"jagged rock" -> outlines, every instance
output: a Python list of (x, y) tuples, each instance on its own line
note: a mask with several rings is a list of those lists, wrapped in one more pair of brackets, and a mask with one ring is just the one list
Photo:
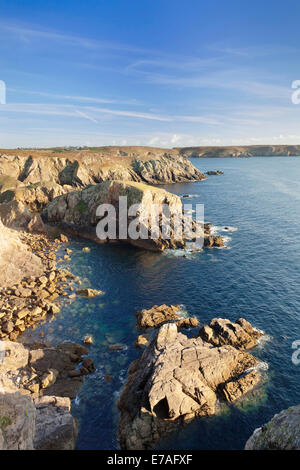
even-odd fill
[(0, 341), (0, 374), (4, 373), (9, 370), (10, 371), (15, 371), (18, 369), (26, 367), (28, 363), (29, 357), (29, 353), (27, 349), (20, 343), (13, 342), (9, 341)]
[(100, 147), (97, 152), (87, 150), (58, 152), (54, 156), (53, 151), (37, 150), (30, 150), (30, 155), (27, 151), (15, 152), (10, 155), (1, 155), (0, 168), (0, 175), (10, 175), (11, 182), (7, 189), (11, 187), (13, 191), (21, 182), (26, 188), (26, 199), (32, 198), (35, 204), (41, 206), (46, 198), (50, 199), (56, 197), (60, 187), (62, 191), (68, 189), (70, 185), (77, 187), (108, 180), (143, 181), (154, 183), (168, 183), (201, 180), (205, 178), (204, 174), (192, 165), (193, 164), (177, 151), (147, 147), (126, 147), (125, 150), (117, 147)]
[(149, 309), (144, 309), (135, 313), (137, 320), (137, 329), (143, 329), (157, 327), (161, 326), (164, 322), (178, 320), (179, 316), (177, 312), (181, 309), (179, 305), (168, 305), (164, 304), (160, 306), (156, 305)]
[(44, 270), (41, 259), (31, 252), (26, 245), (22, 242), (18, 233), (17, 232), (6, 227), (0, 222), (0, 283), (1, 287), (14, 285), (24, 278), (24, 277), (37, 276), (41, 275)]
[[(145, 350), (140, 358), (132, 363), (129, 369), (129, 376), (122, 392), (118, 406), (120, 410), (120, 418), (118, 430), (119, 442), (122, 449), (146, 449), (152, 447), (161, 435), (173, 430), (180, 424), (182, 419), (190, 419), (195, 416), (207, 416), (215, 413), (217, 397), (222, 396), (226, 399), (233, 401), (252, 389), (258, 382), (259, 372), (252, 368), (259, 362), (254, 356), (237, 349), (228, 344), (218, 347), (214, 347), (199, 337), (190, 339), (177, 331), (177, 326), (173, 323), (167, 323), (160, 327), (157, 335)], [(242, 378), (247, 376), (248, 370), (251, 375), (249, 381)]]
[(253, 328), (249, 322), (242, 318), (237, 319), (235, 323), (227, 319), (218, 318), (214, 318), (210, 323), (202, 328), (199, 333), (203, 340), (208, 342), (216, 346), (221, 346), (225, 344), (229, 344), (239, 349), (250, 349), (254, 347), (258, 344), (258, 339), (263, 335), (262, 331)]
[(85, 335), (83, 339), (83, 343), (86, 344), (93, 344), (93, 337), (90, 335)]
[(82, 289), (78, 289), (76, 292), (77, 295), (85, 297), (96, 297), (96, 296), (104, 294), (104, 292), (103, 291), (89, 288), (84, 288)]
[(223, 171), (221, 170), (210, 170), (205, 173), (208, 175), (219, 175), (223, 174)]
[(12, 228), (21, 228), (26, 229), (31, 219), (31, 215), (29, 211), (25, 205), (19, 201), (13, 200), (13, 201), (5, 203), (0, 204), (0, 218), (5, 226)]
[(141, 334), (143, 335), (139, 335), (136, 340), (134, 345), (138, 348), (143, 348), (147, 347), (150, 343), (150, 341), (151, 335), (147, 334)]
[[(164, 304), (159, 306), (157, 304), (149, 309), (144, 309), (135, 313), (137, 320), (137, 329), (143, 330), (149, 328), (156, 328), (167, 322), (175, 322), (178, 328), (188, 328), (195, 327), (199, 326), (199, 322), (197, 318), (181, 318), (178, 312), (180, 312), (180, 305), (168, 305)], [(140, 337), (142, 342), (142, 334)]]
[(34, 439), (34, 449), (39, 450), (70, 450), (74, 449), (78, 430), (76, 421), (71, 414), (71, 403), (69, 398), (65, 398), (52, 396), (45, 396), (34, 400), (36, 411), (36, 427)]
[[(22, 204), (27, 207), (30, 211), (34, 212), (42, 210), (47, 204), (55, 198), (73, 189), (71, 186), (64, 185), (58, 184), (54, 181), (44, 182), (45, 183), (36, 182), (36, 184), (19, 187), (13, 190), (9, 190), (3, 191), (0, 195), (0, 203), (10, 203), (15, 202)], [(1, 168), (1, 161), (0, 166)]]
[(4, 375), (0, 374), (0, 450), (31, 450), (34, 448), (33, 443), (35, 432), (36, 414), (36, 410), (31, 398), (20, 393), (16, 386), (7, 378)]
[[(182, 231), (176, 231), (176, 219), (180, 216), (182, 224), (182, 203), (179, 197), (159, 188), (140, 183), (132, 182), (110, 181), (87, 187), (81, 191), (75, 191), (59, 197), (50, 203), (43, 213), (43, 220), (57, 224), (69, 232), (87, 239), (91, 239), (99, 243), (110, 242), (126, 242), (138, 247), (154, 251), (162, 251), (168, 248), (184, 248), (186, 240), (200, 237), (203, 233), (199, 224), (191, 223), (190, 230)], [(98, 238), (99, 232), (96, 228), (100, 221), (97, 210), (101, 204), (110, 204), (115, 210), (112, 220), (115, 228), (108, 241), (105, 232), (102, 238)], [(136, 215), (128, 216), (126, 209), (124, 222), (120, 227), (118, 214), (120, 209), (119, 204), (119, 197), (127, 197), (128, 208), (135, 204), (138, 209), (138, 222)], [(170, 227), (169, 237), (164, 236), (164, 230), (166, 226)], [(153, 218), (158, 220), (157, 224), (152, 225), (152, 218), (148, 215), (155, 213)], [(166, 209), (172, 214), (171, 221)], [(136, 228), (133, 230), (131, 224)]]
[(245, 446), (245, 450), (300, 450), (300, 405), (296, 405), (280, 412), (273, 417), (269, 422), (261, 427), (256, 429), (248, 440)]
[(200, 325), (199, 320), (195, 317), (191, 317), (187, 318), (183, 318), (179, 320), (178, 319), (175, 323), (177, 326), (177, 328), (194, 328), (199, 326)]
[(27, 230), (31, 233), (46, 233), (46, 228), (39, 214), (35, 214), (31, 219), (27, 226)]
[(49, 369), (46, 373), (45, 372), (41, 378), (41, 388), (45, 389), (46, 388), (47, 388), (55, 383), (58, 375), (59, 375), (59, 372), (55, 369)]
[(208, 248), (217, 247), (223, 247), (224, 245), (224, 241), (222, 237), (220, 236), (216, 236), (206, 235), (204, 238), (204, 247)]

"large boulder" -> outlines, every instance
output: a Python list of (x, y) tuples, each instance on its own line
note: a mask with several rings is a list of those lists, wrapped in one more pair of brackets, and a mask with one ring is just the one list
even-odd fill
[(168, 305), (164, 304), (159, 306), (155, 305), (149, 309), (144, 309), (136, 312), (135, 314), (137, 318), (137, 329), (143, 330), (149, 328), (156, 328), (167, 322), (175, 322), (178, 328), (188, 328), (195, 327), (199, 326), (199, 322), (197, 318), (191, 318), (183, 317), (179, 314), (181, 309), (180, 305)]
[(221, 346), (225, 344), (229, 344), (239, 349), (250, 349), (258, 345), (258, 340), (263, 334), (263, 332), (257, 329), (253, 328), (251, 324), (246, 320), (242, 318), (237, 319), (236, 322), (232, 322), (228, 319), (214, 318), (210, 323), (202, 328), (199, 333), (202, 339), (210, 343), (215, 346)]
[(121, 449), (144, 449), (151, 448), (162, 435), (173, 430), (184, 420), (190, 419), (196, 416), (208, 416), (214, 414), (218, 397), (233, 402), (254, 388), (260, 382), (260, 372), (254, 368), (258, 361), (254, 356), (238, 349), (229, 344), (225, 344), (219, 347), (211, 345), (200, 337), (190, 338), (178, 332), (176, 323), (168, 323), (161, 326), (156, 336), (144, 351), (141, 357), (130, 366), (128, 379), (122, 392), (119, 403), (120, 417), (118, 432)]
[(280, 412), (273, 417), (269, 422), (261, 427), (256, 429), (248, 440), (245, 446), (245, 450), (300, 450), (300, 405), (296, 405)]

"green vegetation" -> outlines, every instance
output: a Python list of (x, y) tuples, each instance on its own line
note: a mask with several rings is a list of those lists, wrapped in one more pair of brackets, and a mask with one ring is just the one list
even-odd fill
[(82, 199), (75, 207), (75, 211), (76, 210), (81, 214), (82, 214), (88, 210), (88, 208), (86, 204)]
[(6, 427), (10, 426), (12, 424), (12, 420), (8, 417), (4, 416), (0, 416), (0, 428), (2, 432), (4, 432)]

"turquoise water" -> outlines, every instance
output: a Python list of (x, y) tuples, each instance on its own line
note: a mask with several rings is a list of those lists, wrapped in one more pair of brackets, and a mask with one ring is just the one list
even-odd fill
[[(127, 375), (127, 367), (141, 353), (132, 346), (137, 335), (134, 312), (139, 309), (162, 303), (183, 303), (191, 316), (198, 316), (201, 322), (207, 322), (217, 315), (234, 320), (241, 315), (268, 334), (268, 339), (253, 351), (268, 367), (268, 383), (255, 396), (251, 396), (235, 406), (226, 407), (219, 416), (195, 421), (158, 444), (161, 449), (241, 449), (255, 428), (268, 420), (277, 412), (289, 406), (300, 403), (299, 367), (292, 363), (292, 342), (300, 338), (300, 291), (299, 286), (300, 264), (300, 158), (276, 158), (226, 159), (193, 159), (193, 163), (202, 170), (223, 169), (225, 175), (208, 177), (205, 181), (186, 184), (165, 185), (166, 189), (179, 195), (193, 194), (198, 196), (185, 201), (192, 204), (201, 203), (205, 204), (205, 218), (219, 227), (228, 226), (238, 229), (224, 234), (229, 237), (226, 248), (209, 250), (184, 258), (178, 253), (157, 254), (128, 247), (101, 246), (85, 241), (72, 241), (69, 247), (73, 250), (68, 268), (83, 278), (84, 285), (104, 290), (106, 295), (92, 299), (78, 299), (64, 308), (54, 321), (38, 328), (33, 335), (38, 335), (43, 329), (46, 338), (56, 344), (61, 340), (80, 341), (85, 334), (92, 334), (95, 341), (89, 350), (97, 368), (95, 373), (87, 377), (77, 398), (73, 403), (73, 413), (80, 421), (77, 449), (117, 449), (116, 432), (118, 416), (116, 401)], [(109, 353), (108, 344), (122, 342), (128, 349)], [(88, 254), (81, 251), (84, 246), (89, 246), (91, 250)], [(104, 380), (107, 375), (111, 376), (111, 381)]]

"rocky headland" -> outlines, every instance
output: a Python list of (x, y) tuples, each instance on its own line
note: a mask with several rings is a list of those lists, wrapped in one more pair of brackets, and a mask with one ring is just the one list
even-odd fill
[(196, 181), (205, 179), (205, 175), (201, 171), (194, 167), (190, 161), (183, 156), (179, 156), (176, 151), (165, 149), (157, 149), (149, 147), (100, 147), (100, 148), (69, 151), (65, 149), (7, 150), (0, 151), (0, 186), (3, 186), (1, 192), (22, 187), (45, 184), (55, 183), (64, 186), (83, 187), (87, 185), (109, 180), (134, 181), (155, 184)]
[[(177, 196), (159, 188), (136, 182), (108, 181), (95, 185), (91, 185), (81, 190), (69, 192), (56, 198), (48, 204), (42, 215), (44, 222), (56, 225), (71, 234), (92, 240), (98, 243), (106, 243), (125, 242), (135, 246), (153, 251), (163, 251), (168, 248), (184, 248), (187, 242), (203, 237), (205, 247), (220, 247), (224, 245), (222, 237), (210, 235), (210, 227), (202, 227), (191, 219), (190, 229), (187, 234), (183, 226), (180, 234), (175, 230), (176, 216), (183, 218), (183, 208), (181, 199)], [(136, 238), (130, 235), (129, 227), (131, 222), (135, 219), (136, 215), (131, 217), (126, 215), (126, 237), (120, 238), (119, 215), (120, 211), (119, 202), (119, 196), (127, 196), (128, 207), (134, 204), (138, 204), (139, 226), (139, 232), (142, 236)], [(116, 208), (114, 222), (116, 228), (115, 237), (99, 239), (96, 228), (97, 224), (101, 219), (97, 214), (97, 209), (100, 204), (109, 204)], [(160, 210), (163, 205), (167, 206), (173, 215), (170, 221), (170, 233), (168, 238), (163, 236), (163, 229), (167, 216)], [(158, 230), (153, 237), (151, 231), (151, 220), (149, 216), (154, 207), (158, 207)]]
[[(152, 448), (162, 435), (173, 431), (179, 426), (196, 417), (204, 417), (216, 413), (218, 400), (232, 403), (243, 396), (261, 383), (261, 374), (257, 367), (258, 361), (256, 357), (246, 351), (258, 344), (258, 339), (263, 333), (253, 328), (249, 322), (241, 318), (234, 322), (219, 318), (211, 321), (210, 325), (203, 326), (194, 337), (190, 338), (179, 332), (175, 321), (163, 324), (143, 352), (140, 358), (132, 363), (129, 369), (129, 376), (122, 392), (119, 402), (120, 417), (118, 431), (120, 445), (122, 449), (137, 450)], [(165, 319), (169, 320), (173, 308), (167, 310), (165, 306), (160, 306), (160, 313), (165, 311)], [(137, 313), (138, 321), (141, 321), (141, 314)], [(158, 313), (159, 308), (155, 305), (154, 309)]]

